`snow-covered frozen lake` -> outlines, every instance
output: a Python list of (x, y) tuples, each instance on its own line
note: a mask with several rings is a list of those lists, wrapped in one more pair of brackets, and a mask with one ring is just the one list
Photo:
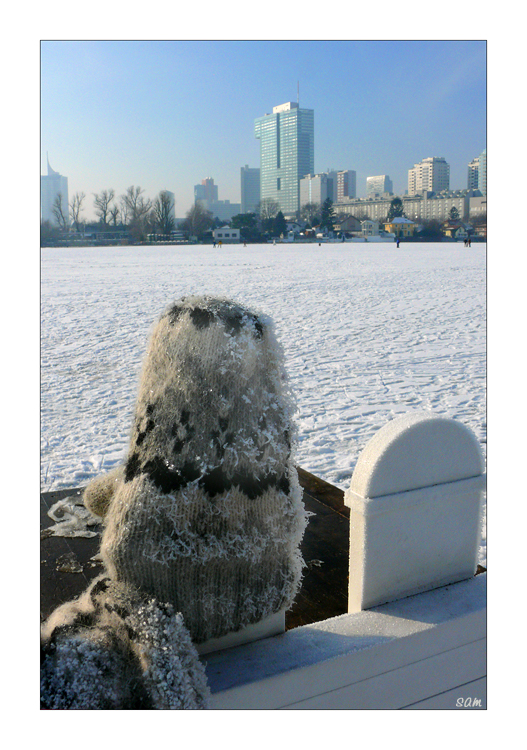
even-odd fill
[(140, 369), (149, 331), (155, 319), (171, 301), (188, 294), (214, 294), (231, 298), (273, 316), (297, 399), (299, 436), (297, 464), (345, 490), (361, 450), (378, 429), (397, 414), (424, 409), (459, 420), (473, 430), (485, 451), (486, 433), (486, 244), (474, 244), (469, 250), (461, 243), (415, 244), (336, 244), (226, 246), (220, 250), (201, 246), (185, 246), (42, 249), (41, 254), (41, 487), (46, 490), (80, 486), (120, 462), (125, 454)]

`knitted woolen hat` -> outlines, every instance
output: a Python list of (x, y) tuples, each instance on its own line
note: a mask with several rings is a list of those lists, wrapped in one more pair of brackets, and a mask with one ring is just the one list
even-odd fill
[(235, 631), (290, 606), (299, 588), (303, 563), (299, 550), (307, 518), (292, 457), (294, 403), (288, 387), (281, 348), (276, 340), (271, 319), (229, 301), (207, 297), (189, 297), (167, 308), (154, 328), (142, 372), (128, 454), (124, 466), (88, 486), (84, 498), (88, 508), (106, 519), (100, 550), (110, 578), (132, 584), (181, 612), (194, 642), (198, 643)]

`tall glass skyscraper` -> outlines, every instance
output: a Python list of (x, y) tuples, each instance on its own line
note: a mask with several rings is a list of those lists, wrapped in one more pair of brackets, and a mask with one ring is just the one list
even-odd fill
[(300, 206), (299, 184), (302, 177), (314, 173), (314, 110), (299, 108), (297, 103), (289, 102), (272, 108), (274, 113), (255, 119), (255, 137), (260, 140), (261, 165), (260, 170), (260, 200), (268, 198), (276, 200), (285, 216), (293, 216)]

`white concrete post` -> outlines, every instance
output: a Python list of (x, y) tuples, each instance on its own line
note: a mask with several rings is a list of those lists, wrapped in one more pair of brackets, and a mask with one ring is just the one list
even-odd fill
[(354, 612), (472, 577), (476, 569), (481, 530), (481, 505), (485, 485), (484, 462), (479, 444), (471, 431), (456, 420), (437, 417), (428, 412), (416, 412), (395, 419), (384, 426), (368, 443), (360, 456), (343, 501), (350, 509), (350, 545), (349, 612)]

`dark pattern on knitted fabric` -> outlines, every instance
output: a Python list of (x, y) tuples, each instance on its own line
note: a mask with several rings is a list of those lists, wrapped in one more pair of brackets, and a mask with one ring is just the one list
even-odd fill
[(197, 480), (200, 488), (204, 489), (211, 498), (219, 494), (227, 492), (234, 487), (239, 487), (249, 499), (253, 500), (264, 494), (270, 487), (288, 494), (290, 489), (290, 482), (285, 474), (279, 477), (271, 475), (258, 475), (236, 472), (229, 478), (220, 465), (211, 471), (201, 474), (198, 464), (192, 461), (188, 461), (180, 468), (169, 467), (159, 456), (147, 461), (141, 467), (138, 455), (134, 453), (127, 461), (125, 473), (125, 481), (129, 482), (141, 474), (146, 474), (160, 491), (167, 493), (174, 492), (184, 488)]
[(263, 326), (258, 316), (245, 310), (241, 307), (233, 303), (223, 302), (212, 300), (208, 302), (208, 307), (204, 308), (197, 306), (190, 309), (181, 305), (174, 305), (167, 313), (171, 323), (175, 324), (184, 312), (188, 311), (192, 321), (198, 329), (208, 328), (215, 319), (221, 320), (229, 334), (238, 334), (248, 322), (252, 325), (252, 332), (255, 339), (261, 339), (263, 336)]
[[(182, 409), (179, 419), (175, 419), (171, 427), (170, 432), (175, 439), (173, 443), (172, 451), (176, 456), (181, 452), (188, 441), (190, 441), (195, 434), (196, 429), (190, 422), (190, 411), (187, 409)], [(156, 427), (156, 422), (152, 415), (159, 405), (150, 403), (146, 407), (145, 417), (136, 417), (135, 422), (135, 431), (137, 434), (132, 443), (138, 448), (148, 441), (150, 436)], [(134, 469), (128, 474), (133, 478), (138, 472)], [(150, 440), (155, 439), (154, 435)]]
[(234, 487), (238, 487), (249, 499), (253, 500), (259, 498), (270, 488), (276, 489), (288, 495), (290, 486), (289, 481), (285, 475), (278, 478), (270, 475), (264, 476), (256, 476), (253, 474), (248, 474), (236, 473), (230, 478), (226, 476), (221, 466), (204, 475), (199, 481), (199, 485), (207, 492), (210, 497), (227, 492)]
[(125, 472), (124, 477), (126, 482), (132, 481), (132, 479), (140, 473), (140, 465), (139, 458), (138, 454), (134, 453), (133, 452), (127, 460), (125, 467)]
[(200, 468), (196, 461), (190, 460), (185, 461), (181, 468), (173, 468), (167, 465), (164, 460), (157, 456), (147, 461), (142, 470), (154, 483), (160, 490), (166, 493), (177, 491), (183, 488), (200, 477)]

